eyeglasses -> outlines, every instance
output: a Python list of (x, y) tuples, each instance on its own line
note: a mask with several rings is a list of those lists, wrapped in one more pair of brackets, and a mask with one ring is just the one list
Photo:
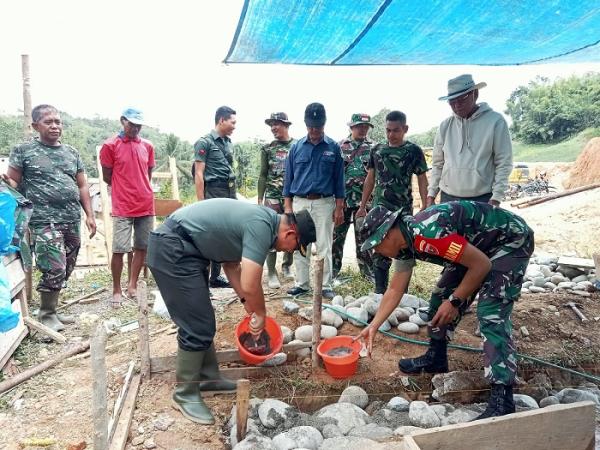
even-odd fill
[(453, 104), (466, 102), (474, 91), (471, 91), (461, 96), (457, 97), (453, 99), (448, 100), (448, 103)]

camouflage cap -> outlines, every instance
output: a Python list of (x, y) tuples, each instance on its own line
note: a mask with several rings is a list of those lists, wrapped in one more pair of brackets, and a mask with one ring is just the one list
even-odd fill
[(360, 232), (365, 237), (363, 245), (361, 247), (361, 251), (366, 251), (373, 248), (381, 243), (385, 238), (387, 234), (394, 224), (397, 223), (408, 245), (408, 249), (412, 252), (413, 248), (413, 240), (406, 223), (402, 219), (397, 221), (400, 211), (393, 212), (388, 210), (382, 206), (376, 206), (366, 216)]
[(273, 112), (268, 119), (265, 119), (265, 124), (269, 125), (270, 126), (275, 122), (281, 122), (287, 125), (291, 125), (293, 123), (289, 121), (288, 116), (285, 112)]
[(371, 116), (367, 114), (361, 113), (356, 113), (351, 116), (350, 122), (348, 122), (348, 126), (351, 127), (361, 124), (366, 124), (370, 126), (372, 128), (374, 128), (374, 126), (371, 122)]

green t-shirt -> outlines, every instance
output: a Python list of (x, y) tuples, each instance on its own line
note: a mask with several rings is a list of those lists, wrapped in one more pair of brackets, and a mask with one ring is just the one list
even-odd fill
[(216, 181), (227, 182), (236, 178), (233, 170), (233, 147), (231, 141), (227, 136), (221, 137), (213, 130), (208, 134), (199, 139), (194, 145), (195, 155), (195, 161), (204, 162), (205, 164), (204, 178), (205, 182), (214, 182)]
[(181, 225), (189, 235), (200, 252), (205, 258), (218, 262), (228, 262), (239, 261), (244, 257), (262, 265), (269, 251), (274, 245), (280, 219), (274, 211), (265, 207), (232, 199), (219, 198), (200, 201), (180, 209), (173, 213), (170, 217)]
[(12, 151), (9, 158), (9, 165), (22, 172), (22, 180), (18, 190), (33, 203), (33, 214), (30, 221), (31, 224), (50, 223), (74, 223), (79, 222), (81, 217), (80, 194), (76, 179), (77, 174), (84, 171), (84, 165), (77, 150), (69, 145), (63, 144), (54, 147), (45, 145), (37, 139), (15, 147)]

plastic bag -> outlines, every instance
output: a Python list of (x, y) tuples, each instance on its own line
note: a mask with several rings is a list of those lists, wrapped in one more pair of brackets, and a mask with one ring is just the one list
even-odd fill
[(8, 273), (3, 263), (0, 261), (0, 332), (6, 332), (16, 327), (19, 321), (19, 313), (12, 310), (10, 285), (8, 278)]
[(14, 215), (17, 205), (15, 198), (9, 192), (0, 192), (0, 254), (11, 253), (19, 249), (11, 245), (15, 229), (15, 222)]

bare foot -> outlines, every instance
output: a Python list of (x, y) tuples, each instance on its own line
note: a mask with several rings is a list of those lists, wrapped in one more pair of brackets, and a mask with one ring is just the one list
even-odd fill
[(137, 296), (137, 293), (135, 289), (131, 290), (128, 287), (127, 291), (127, 295), (126, 293), (127, 298), (131, 300), (135, 300)]
[(115, 293), (112, 298), (109, 302), (111, 307), (117, 309), (115, 308), (120, 308), (122, 304), (122, 297), (121, 293)]

